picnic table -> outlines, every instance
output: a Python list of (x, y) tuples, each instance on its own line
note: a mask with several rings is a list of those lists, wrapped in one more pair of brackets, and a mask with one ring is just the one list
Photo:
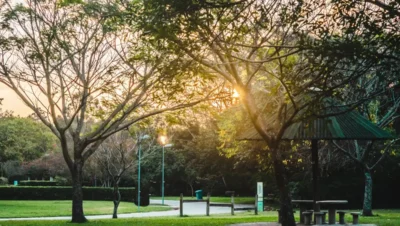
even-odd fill
[(328, 223), (331, 224), (335, 224), (336, 222), (335, 217), (336, 213), (336, 209), (337, 205), (343, 204), (347, 204), (349, 202), (346, 200), (322, 200), (320, 201), (316, 201), (317, 204), (322, 205), (328, 206)]
[(314, 201), (312, 200), (292, 200), (292, 203), (297, 204), (299, 205), (300, 211), (299, 210), (300, 214), (300, 223), (304, 224), (304, 219), (303, 212), (307, 210), (307, 206), (308, 207), (312, 205)]

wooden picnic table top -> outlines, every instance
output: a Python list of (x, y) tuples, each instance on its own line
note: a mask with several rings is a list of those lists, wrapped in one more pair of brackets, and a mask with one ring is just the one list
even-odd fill
[(346, 200), (323, 200), (319, 201), (316, 201), (317, 204), (346, 204), (349, 202)]
[(315, 201), (311, 200), (292, 200), (292, 203), (312, 203)]

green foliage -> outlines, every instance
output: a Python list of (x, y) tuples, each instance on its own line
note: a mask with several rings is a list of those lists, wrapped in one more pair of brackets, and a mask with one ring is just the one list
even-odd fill
[(239, 123), (242, 122), (246, 122), (245, 115), (243, 111), (238, 107), (232, 107), (224, 112), (218, 116), (218, 131), (219, 139), (221, 142), (221, 146), (218, 148), (229, 157), (236, 155), (240, 148), (240, 144), (243, 144), (243, 142), (241, 143), (236, 139), (240, 131), (243, 131), (245, 123)]
[(57, 186), (66, 186), (71, 184), (71, 183), (67, 178), (59, 176), (57, 176), (54, 178), (54, 182), (55, 181)]
[(36, 180), (32, 180), (30, 181), (21, 181), (20, 180), (19, 185), (24, 186), (45, 186), (43, 187), (50, 186), (55, 186), (57, 185), (55, 181), (44, 181)]
[(8, 179), (4, 177), (0, 177), (0, 185), (7, 185), (8, 183)]
[(1, 163), (1, 169), (3, 174), (4, 172), (4, 176), (5, 176), (10, 180), (8, 181), (21, 180), (24, 173), (24, 171), (19, 161), (8, 161), (4, 163)]
[[(70, 187), (34, 187), (12, 186), (7, 187), (0, 187), (0, 200), (70, 200), (72, 195), (72, 191)], [(92, 187), (83, 187), (83, 200), (113, 200), (112, 193), (112, 188)], [(122, 201), (132, 201), (135, 193), (136, 195), (136, 189), (132, 188), (120, 188), (121, 198)]]
[(76, 4), (81, 4), (84, 2), (81, 0), (59, 0), (59, 5), (63, 7)]
[(3, 162), (10, 160), (17, 160), (21, 161), (32, 160), (51, 150), (54, 150), (56, 146), (55, 137), (48, 128), (32, 119), (28, 118), (10, 117), (0, 118), (0, 161)]

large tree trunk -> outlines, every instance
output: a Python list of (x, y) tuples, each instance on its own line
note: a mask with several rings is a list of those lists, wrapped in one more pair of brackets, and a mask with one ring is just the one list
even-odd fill
[(281, 220), (282, 226), (294, 226), (296, 225), (294, 217), (292, 204), (291, 202), (291, 198), (289, 194), (288, 183), (286, 177), (285, 169), (281, 159), (277, 159), (275, 156), (273, 162), (274, 168), (276, 181), (280, 192), (280, 208)]
[(280, 192), (280, 201), (281, 205), (280, 209), (282, 226), (296, 226), (296, 225), (293, 213), (293, 209), (291, 201), (291, 198), (289, 194), (288, 183), (285, 170), (279, 150), (280, 142), (281, 140), (277, 138), (273, 139), (267, 135), (267, 123), (263, 119), (263, 117), (260, 117), (261, 114), (255, 101), (251, 95), (249, 89), (243, 85), (238, 88), (242, 89), (242, 94), (241, 99), (245, 106), (251, 120), (255, 128), (260, 135), (267, 144), (271, 151), (271, 152), (277, 185)]
[(367, 170), (364, 170), (365, 183), (365, 187), (363, 205), (363, 211), (362, 215), (365, 216), (371, 216), (373, 215), (372, 210), (372, 189), (373, 189), (371, 172)]
[(112, 218), (118, 218), (117, 215), (118, 208), (120, 203), (121, 197), (119, 190), (119, 188), (118, 183), (116, 183), (114, 184), (113, 197), (114, 200), (113, 201), (114, 205), (113, 216)]
[(75, 159), (73, 166), (72, 174), (73, 184), (72, 206), (72, 222), (75, 223), (83, 223), (87, 221), (87, 220), (84, 215), (83, 208), (83, 193), (82, 189), (83, 177), (83, 161), (79, 159)]

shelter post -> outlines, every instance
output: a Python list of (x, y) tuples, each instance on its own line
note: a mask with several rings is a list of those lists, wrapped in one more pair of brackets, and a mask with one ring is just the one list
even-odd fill
[(312, 161), (313, 181), (313, 201), (314, 212), (318, 212), (320, 211), (320, 207), (319, 204), (315, 203), (320, 200), (319, 184), (318, 180), (319, 176), (318, 151), (318, 140), (316, 139), (312, 139), (311, 141)]

